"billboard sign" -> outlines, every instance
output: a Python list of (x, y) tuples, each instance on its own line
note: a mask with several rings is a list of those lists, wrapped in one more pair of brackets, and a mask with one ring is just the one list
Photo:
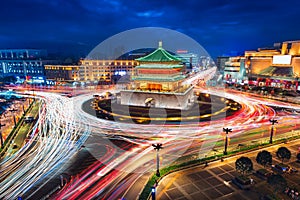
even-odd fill
[(274, 55), (273, 58), (273, 64), (276, 65), (283, 65), (281, 64), (286, 65), (290, 65), (291, 63), (291, 55)]

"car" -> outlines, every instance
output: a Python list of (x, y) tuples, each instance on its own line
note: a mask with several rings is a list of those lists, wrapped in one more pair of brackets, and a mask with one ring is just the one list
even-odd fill
[(292, 167), (288, 169), (288, 173), (297, 173), (298, 171), (298, 170)]
[(235, 184), (241, 189), (245, 190), (250, 188), (253, 183), (254, 183), (253, 179), (245, 176), (238, 176), (236, 177), (231, 181)]
[(18, 145), (14, 143), (12, 147), (14, 149), (18, 148)]
[(282, 163), (278, 163), (280, 164), (272, 165), (272, 170), (275, 171), (279, 172), (280, 173), (284, 173), (288, 172), (288, 171), (290, 167), (287, 165)]
[(256, 173), (260, 178), (265, 179), (266, 179), (273, 174), (273, 173), (269, 171), (266, 169), (263, 168), (258, 170), (257, 169)]
[(34, 121), (34, 117), (32, 116), (25, 116), (24, 121), (26, 123), (30, 123)]

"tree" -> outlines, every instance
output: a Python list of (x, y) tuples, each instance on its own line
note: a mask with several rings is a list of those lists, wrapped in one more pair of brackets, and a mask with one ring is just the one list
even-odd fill
[(257, 154), (257, 155), (256, 159), (257, 163), (263, 166), (264, 168), (267, 164), (271, 165), (272, 163), (272, 157), (271, 153), (265, 150), (262, 151)]
[(287, 186), (287, 180), (286, 182), (285, 178), (278, 174), (274, 174), (270, 176), (269, 176), (267, 180), (267, 181), (274, 189), (275, 191), (275, 195), (278, 191), (283, 191)]
[(281, 147), (277, 150), (276, 155), (282, 162), (282, 164), (285, 159), (289, 160), (291, 158), (291, 154), (290, 150), (289, 150), (285, 147)]
[(235, 164), (236, 168), (236, 170), (243, 174), (251, 172), (253, 169), (253, 164), (251, 160), (247, 157), (240, 157), (240, 158), (236, 160)]

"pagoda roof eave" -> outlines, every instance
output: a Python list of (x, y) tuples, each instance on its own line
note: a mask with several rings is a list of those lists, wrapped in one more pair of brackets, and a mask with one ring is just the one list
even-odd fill
[(161, 47), (160, 47), (151, 53), (143, 57), (134, 60), (141, 62), (173, 62), (171, 61), (180, 62), (182, 61), (181, 59), (176, 57), (172, 55)]

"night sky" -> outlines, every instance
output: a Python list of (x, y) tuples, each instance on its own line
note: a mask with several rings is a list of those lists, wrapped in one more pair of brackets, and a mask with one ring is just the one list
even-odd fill
[(219, 55), (256, 49), (260, 47), (272, 46), (274, 42), (280, 42), (288, 40), (300, 40), (300, 0), (261, 0), (257, 1), (243, 0), (170, 0), (165, 1), (157, 0), (70, 0), (9, 0), (1, 2), (0, 15), (1, 24), (0, 41), (0, 48), (39, 48), (46, 49), (50, 52), (57, 52), (67, 54), (83, 55), (87, 53), (102, 41), (115, 34), (129, 29), (141, 27), (161, 27), (176, 30), (190, 36), (198, 42), (214, 57)]

